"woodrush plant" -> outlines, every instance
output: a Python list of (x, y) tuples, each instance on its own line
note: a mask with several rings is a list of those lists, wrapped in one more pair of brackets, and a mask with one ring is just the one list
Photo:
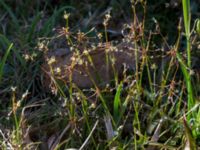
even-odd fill
[[(45, 130), (49, 130), (50, 128), (44, 129), (41, 134), (49, 141), (54, 141), (53, 145), (57, 145), (56, 149), (62, 149), (61, 146), (68, 148), (72, 147), (90, 149), (109, 149), (117, 147), (117, 149), (154, 149), (150, 146), (155, 146), (159, 149), (183, 149), (185, 142), (183, 138), (183, 126), (182, 119), (176, 120), (184, 115), (183, 105), (185, 104), (183, 101), (185, 94), (185, 88), (183, 82), (179, 84), (175, 77), (179, 79), (177, 72), (176, 72), (179, 66), (175, 66), (175, 57), (170, 58), (170, 59), (163, 71), (161, 82), (157, 84), (158, 72), (159, 66), (157, 69), (151, 62), (149, 57), (146, 53), (148, 50), (156, 50), (151, 47), (154, 42), (151, 32), (148, 39), (143, 32), (148, 30), (144, 28), (144, 22), (142, 26), (142, 41), (139, 32), (132, 40), (138, 44), (133, 48), (136, 49), (141, 48), (146, 51), (142, 59), (137, 61), (138, 69), (132, 75), (129, 83), (123, 81), (119, 83), (117, 79), (117, 75), (115, 75), (115, 93), (109, 91), (111, 87), (108, 88), (107, 93), (103, 89), (94, 88), (88, 92), (97, 92), (97, 94), (91, 99), (86, 92), (79, 88), (70, 81), (67, 95), (66, 92), (66, 86), (62, 86), (61, 82), (53, 81), (59, 93), (57, 97), (48, 93), (47, 95), (40, 91), (40, 92), (33, 101), (37, 103), (40, 98), (39, 94), (44, 95), (48, 97), (53, 105), (49, 105), (49, 103), (45, 103), (46, 107), (42, 106), (38, 111), (36, 107), (32, 108), (38, 113), (34, 115), (30, 113), (26, 119), (35, 118), (29, 125), (34, 126), (34, 120), (39, 127), (39, 128), (43, 125), (49, 124), (50, 120), (56, 120), (51, 115), (59, 119), (65, 119), (65, 128), (61, 127), (55, 130), (53, 134), (49, 136), (45, 136)], [(108, 114), (112, 121), (112, 125), (116, 135), (110, 140), (105, 138), (106, 131), (104, 128), (105, 121), (102, 120), (102, 115)], [(54, 14), (45, 24), (40, 35), (47, 35), (54, 26), (55, 19)], [(29, 32), (28, 37), (29, 37), (25, 44), (29, 44), (30, 40), (34, 42), (34, 37), (38, 37), (35, 33), (35, 23), (40, 21), (36, 18), (40, 16), (35, 15), (35, 18)], [(57, 140), (53, 140), (55, 133), (64, 133), (67, 129), (66, 136), (63, 142)], [(177, 56), (183, 66), (183, 71), (188, 72), (188, 64), (186, 64), (178, 52)], [(140, 21), (138, 22), (136, 14), (134, 14), (136, 31), (140, 29)], [(187, 131), (185, 135), (191, 137), (190, 125), (184, 124)], [(177, 41), (174, 49), (178, 51), (180, 36)], [(19, 125), (15, 125), (19, 135), (21, 135)], [(129, 131), (124, 137), (122, 128)], [(189, 116), (195, 110), (191, 108), (188, 112)], [(58, 102), (65, 101), (65, 105), (60, 106)], [(28, 103), (34, 96), (30, 94), (30, 96), (27, 100)], [(61, 115), (55, 116), (53, 109)], [(146, 85), (143, 84), (143, 79), (148, 80)], [(69, 44), (70, 42), (69, 38), (74, 38), (71, 36), (66, 40)], [(39, 118), (41, 118), (41, 123), (37, 123)], [(68, 25), (64, 28), (67, 33)], [(38, 142), (45, 142), (38, 138)], [(14, 46), (12, 52), (16, 52)], [(18, 138), (20, 144), (20, 136), (14, 138)], [(61, 12), (62, 11), (58, 10), (54, 13)], [(54, 79), (54, 75), (52, 72), (52, 79)], [(128, 129), (127, 124), (132, 127)], [(26, 89), (26, 84), (22, 86)], [(90, 104), (94, 102), (94, 107)], [(72, 44), (76, 45), (77, 43), (73, 42)], [(48, 111), (39, 111), (45, 109)], [(100, 123), (96, 125), (95, 121)], [(61, 100), (57, 100), (58, 96)], [(94, 126), (96, 130), (92, 130)], [(16, 131), (14, 135), (18, 135)], [(94, 86), (97, 86), (94, 81)], [(44, 119), (43, 115), (47, 116)], [(18, 124), (20, 121), (16, 120)], [(11, 59), (6, 61), (10, 62)], [(134, 39), (137, 36), (137, 40)], [(134, 80), (136, 76), (137, 80)], [(33, 87), (35, 90), (37, 87)]]

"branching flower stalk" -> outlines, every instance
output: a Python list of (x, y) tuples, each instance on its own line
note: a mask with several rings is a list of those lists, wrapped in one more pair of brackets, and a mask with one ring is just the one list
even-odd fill
[(110, 11), (105, 15), (105, 17), (103, 23), (105, 32), (106, 44), (106, 72), (108, 73), (110, 68), (109, 67), (109, 57), (108, 53), (109, 49), (108, 37), (107, 30), (108, 23), (111, 18)]

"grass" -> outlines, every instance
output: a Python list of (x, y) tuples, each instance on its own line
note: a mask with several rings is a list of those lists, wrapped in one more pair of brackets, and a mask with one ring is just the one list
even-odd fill
[[(183, 7), (184, 21), (185, 29), (185, 33), (187, 44), (187, 66), (190, 71), (191, 67), (191, 51), (190, 34), (191, 34), (190, 29), (190, 19), (191, 21), (190, 16), (191, 16), (190, 11), (190, 1), (188, 0), (183, 0), (182, 3)], [(188, 72), (187, 74), (183, 74), (185, 75), (185, 79), (187, 83), (188, 100), (188, 107), (189, 109), (193, 107), (195, 103), (194, 100), (192, 90), (193, 92), (192, 88), (190, 75)]]
[(13, 44), (11, 44), (6, 51), (5, 55), (4, 55), (2, 60), (0, 64), (0, 83), (2, 78), (3, 74), (3, 71), (6, 60), (9, 54), (11, 49), (12, 49)]
[[(0, 19), (1, 23), (0, 32), (0, 149), (6, 150), (11, 149), (40, 149), (44, 150), (49, 149), (59, 150), (72, 148), (77, 149), (145, 149), (149, 150), (156, 149), (199, 149), (200, 133), (199, 128), (200, 124), (199, 97), (200, 88), (199, 71), (199, 24), (198, 11), (191, 6), (199, 5), (199, 1), (182, 0), (182, 3), (167, 3), (163, 0), (159, 1), (129, 1), (115, 0), (99, 4), (95, 1), (91, 2), (86, 1), (78, 3), (71, 0), (67, 3), (63, 1), (37, 1), (29, 2), (17, 1), (7, 2), (0, 0)], [(49, 63), (50, 73), (50, 79), (46, 78), (44, 63), (49, 50), (57, 51), (67, 47), (74, 51), (74, 56), (78, 58), (84, 57), (90, 64), (83, 69), (91, 80), (93, 87), (82, 88), (73, 82), (74, 76), (69, 72), (69, 80), (62, 79), (64, 65), (55, 68), (56, 62)], [(123, 55), (128, 47), (134, 50), (134, 69), (128, 68), (127, 64), (123, 66), (122, 74), (117, 70), (116, 61), (117, 57), (109, 52), (125, 41), (131, 45), (123, 49)], [(105, 58), (100, 59), (105, 65), (105, 74), (99, 74), (94, 57), (88, 52), (99, 45), (106, 45)], [(113, 77), (110, 82), (103, 84), (106, 71), (113, 72)], [(175, 14), (170, 19), (166, 16), (170, 13)], [(58, 58), (57, 62), (65, 60), (63, 56)], [(182, 13), (184, 22), (184, 31), (181, 19)], [(95, 74), (90, 72), (90, 67), (94, 70)], [(77, 64), (72, 64), (72, 69)], [(80, 53), (82, 49), (87, 51)]]

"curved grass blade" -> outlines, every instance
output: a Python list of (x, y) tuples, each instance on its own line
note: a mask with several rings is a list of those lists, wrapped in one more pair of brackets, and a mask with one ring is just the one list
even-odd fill
[(3, 0), (0, 0), (0, 3), (5, 9), (9, 14), (13, 21), (13, 24), (14, 22), (17, 29), (18, 30), (20, 26), (19, 25), (18, 19), (17, 18), (11, 10), (9, 6), (5, 3), (4, 2)]
[(1, 80), (3, 76), (3, 72), (4, 66), (8, 56), (9, 55), (11, 50), (13, 46), (13, 44), (12, 42), (6, 51), (5, 55), (3, 57), (2, 61), (0, 61), (0, 82), (1, 84)]
[(39, 13), (34, 19), (32, 24), (28, 35), (27, 42), (30, 42), (33, 36), (33, 34), (35, 30), (37, 24), (41, 18), (41, 13)]
[[(26, 64), (24, 60), (16, 48), (13, 46), (12, 49), (13, 47), (13, 51), (16, 56), (16, 57), (20, 62), (23, 68), (26, 69)], [(0, 39), (4, 42), (6, 46), (11, 44), (11, 42), (2, 34), (0, 34)]]
[(120, 110), (119, 109), (121, 105), (121, 101), (120, 97), (122, 89), (122, 84), (121, 82), (117, 89), (117, 91), (115, 95), (114, 102), (114, 107), (113, 111), (114, 117), (115, 122), (117, 123), (119, 120), (118, 121), (120, 114)]

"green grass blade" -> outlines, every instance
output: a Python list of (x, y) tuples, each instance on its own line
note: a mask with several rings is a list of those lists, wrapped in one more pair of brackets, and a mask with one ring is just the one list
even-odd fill
[(186, 81), (188, 96), (188, 109), (191, 109), (194, 105), (195, 104), (194, 100), (192, 87), (191, 78), (189, 73), (191, 68), (191, 49), (190, 34), (191, 34), (190, 31), (190, 15), (191, 17), (190, 10), (190, 0), (182, 0), (183, 11), (184, 21), (185, 31), (186, 35), (184, 36), (186, 36), (187, 52), (187, 69), (188, 69), (187, 71), (185, 66), (181, 65), (182, 66), (184, 67), (181, 67), (183, 71), (184, 76)]
[(183, 73), (187, 87), (188, 97), (189, 95), (188, 100), (188, 108), (191, 109), (194, 105), (195, 103), (193, 97), (192, 86), (190, 80), (191, 80), (190, 75), (187, 69), (188, 68), (187, 66), (182, 59), (181, 55), (177, 52), (176, 55), (177, 58), (180, 63), (181, 67), (181, 69)]
[[(26, 68), (26, 63), (15, 47), (13, 45), (13, 51), (16, 56), (16, 57), (20, 62), (21, 64), (24, 69)], [(11, 44), (11, 42), (2, 34), (0, 34), (0, 38), (5, 45), (6, 43), (6, 46)]]
[(182, 0), (183, 11), (184, 21), (186, 34), (189, 35), (190, 33), (190, 0)]
[(11, 10), (9, 6), (5, 3), (4, 2), (3, 0), (0, 0), (0, 3), (9, 14), (15, 24), (15, 25), (18, 30), (20, 26), (17, 18)]
[(114, 110), (113, 108), (114, 119), (117, 123), (119, 118), (120, 112), (120, 110), (119, 110), (121, 103), (120, 95), (121, 95), (122, 88), (122, 84), (121, 82), (117, 89), (117, 91), (115, 95), (114, 102)]
[(3, 72), (4, 66), (8, 56), (9, 55), (11, 50), (13, 46), (13, 44), (10, 44), (10, 45), (6, 51), (5, 55), (3, 57), (2, 61), (0, 61), (0, 82), (1, 84), (1, 80), (3, 76)]
[(41, 17), (41, 16), (40, 12), (34, 19), (32, 24), (28, 35), (27, 42), (30, 42), (33, 36), (33, 34), (35, 30), (36, 26), (39, 21)]

